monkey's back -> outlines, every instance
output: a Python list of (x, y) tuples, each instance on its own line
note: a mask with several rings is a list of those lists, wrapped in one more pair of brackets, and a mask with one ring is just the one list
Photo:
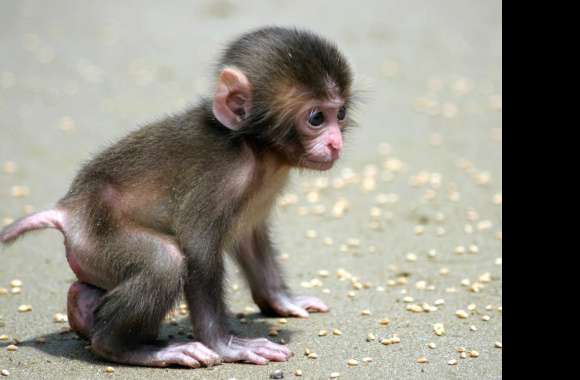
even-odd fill
[(231, 147), (237, 144), (227, 137), (228, 131), (214, 122), (206, 102), (202, 102), (199, 106), (177, 115), (144, 126), (130, 133), (119, 141), (101, 152), (82, 166), (72, 183), (68, 192), (58, 203), (58, 207), (75, 211), (75, 217), (87, 222), (85, 226), (97, 233), (110, 232), (118, 218), (122, 217), (138, 224), (173, 234), (175, 210), (190, 193), (201, 194), (211, 190), (199, 191), (200, 187), (213, 183), (218, 187), (218, 180), (224, 177), (223, 171), (227, 167), (222, 163), (234, 160), (236, 150)]

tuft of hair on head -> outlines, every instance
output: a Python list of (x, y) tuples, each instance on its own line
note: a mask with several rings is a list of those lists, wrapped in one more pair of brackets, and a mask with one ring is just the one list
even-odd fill
[(248, 113), (244, 115), (242, 125), (234, 131), (234, 135), (250, 135), (282, 144), (293, 137), (292, 125), (299, 108), (303, 106), (307, 101), (315, 99), (331, 99), (337, 96), (344, 99), (346, 108), (351, 107), (354, 100), (352, 85), (353, 75), (348, 61), (333, 43), (307, 30), (270, 26), (248, 32), (229, 44), (222, 54), (217, 67), (218, 77), (227, 68), (238, 70), (246, 76), (251, 86), (251, 106)]

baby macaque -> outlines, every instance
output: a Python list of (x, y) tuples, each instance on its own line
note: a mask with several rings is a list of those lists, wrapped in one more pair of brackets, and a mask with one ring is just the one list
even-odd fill
[[(113, 362), (156, 367), (175, 365), (195, 368), (229, 362), (264, 364), (270, 361), (286, 361), (292, 354), (287, 347), (264, 339), (247, 339), (233, 336), (228, 327), (224, 291), (224, 252), (229, 252), (236, 258), (249, 282), (253, 299), (263, 313), (279, 316), (307, 317), (310, 312), (325, 312), (329, 309), (319, 298), (293, 295), (289, 292), (275, 258), (276, 251), (271, 242), (268, 219), (276, 198), (284, 187), (291, 168), (329, 170), (341, 154), (344, 130), (351, 123), (348, 109), (352, 106), (352, 73), (347, 61), (332, 43), (310, 32), (277, 27), (268, 27), (245, 34), (228, 46), (219, 61), (213, 97), (201, 99), (198, 105), (182, 113), (140, 128), (96, 156), (81, 169), (67, 193), (52, 209), (22, 218), (0, 231), (0, 242), (9, 244), (26, 231), (55, 227), (63, 233), (68, 263), (78, 279), (68, 290), (68, 316), (72, 330), (90, 341), (93, 352)], [(186, 297), (195, 340), (184, 344), (158, 341), (159, 326), (182, 294)]]

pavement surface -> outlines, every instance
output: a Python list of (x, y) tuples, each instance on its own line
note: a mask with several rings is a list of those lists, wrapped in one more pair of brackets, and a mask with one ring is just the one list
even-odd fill
[[(305, 26), (335, 41), (352, 62), (363, 101), (357, 112), (358, 127), (347, 137), (347, 150), (340, 164), (330, 172), (296, 174), (279, 204), (274, 217), (274, 231), (289, 284), (295, 292), (320, 296), (332, 308), (328, 314), (316, 314), (307, 319), (288, 319), (287, 323), (261, 316), (251, 302), (246, 285), (234, 266), (228, 263), (228, 299), (232, 313), (245, 313), (247, 324), (233, 318), (233, 325), (245, 336), (264, 336), (278, 326), (277, 342), (283, 339), (296, 354), (288, 362), (265, 365), (228, 364), (209, 369), (149, 369), (105, 363), (85, 348), (87, 343), (66, 330), (67, 324), (54, 322), (55, 313), (66, 313), (66, 291), (74, 277), (65, 260), (61, 235), (46, 229), (0, 251), (0, 370), (13, 379), (97, 379), (116, 378), (267, 379), (274, 370), (282, 370), (286, 379), (294, 379), (299, 369), (304, 379), (328, 379), (334, 371), (343, 379), (499, 379), (502, 373), (502, 243), (502, 140), (502, 1), (280, 1), (38, 1), (23, 0), (0, 3), (0, 222), (6, 223), (34, 210), (49, 209), (64, 193), (82, 161), (138, 126), (185, 108), (208, 90), (213, 59), (228, 40), (252, 28), (268, 24)], [(190, 330), (187, 317), (179, 314), (163, 328), (163, 335), (185, 340)], [(445, 331), (440, 337), (433, 332), (435, 323), (442, 323)], [(317, 354), (317, 360), (303, 355), (307, 349)], [(20, 305), (31, 305), (32, 311), (18, 312)], [(358, 365), (348, 366), (349, 359), (358, 360)], [(16, 342), (17, 352), (7, 348)], [(370, 332), (377, 340), (367, 341)], [(468, 356), (461, 359), (461, 347)]]

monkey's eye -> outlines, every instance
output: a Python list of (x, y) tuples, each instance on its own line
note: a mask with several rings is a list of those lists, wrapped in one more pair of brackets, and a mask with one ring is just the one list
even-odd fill
[(341, 106), (337, 114), (337, 119), (341, 121), (345, 119), (346, 115), (346, 110), (345, 106)]
[(324, 121), (324, 116), (322, 112), (320, 111), (312, 111), (309, 115), (308, 119), (308, 123), (312, 126), (314, 127), (318, 127), (322, 125)]

